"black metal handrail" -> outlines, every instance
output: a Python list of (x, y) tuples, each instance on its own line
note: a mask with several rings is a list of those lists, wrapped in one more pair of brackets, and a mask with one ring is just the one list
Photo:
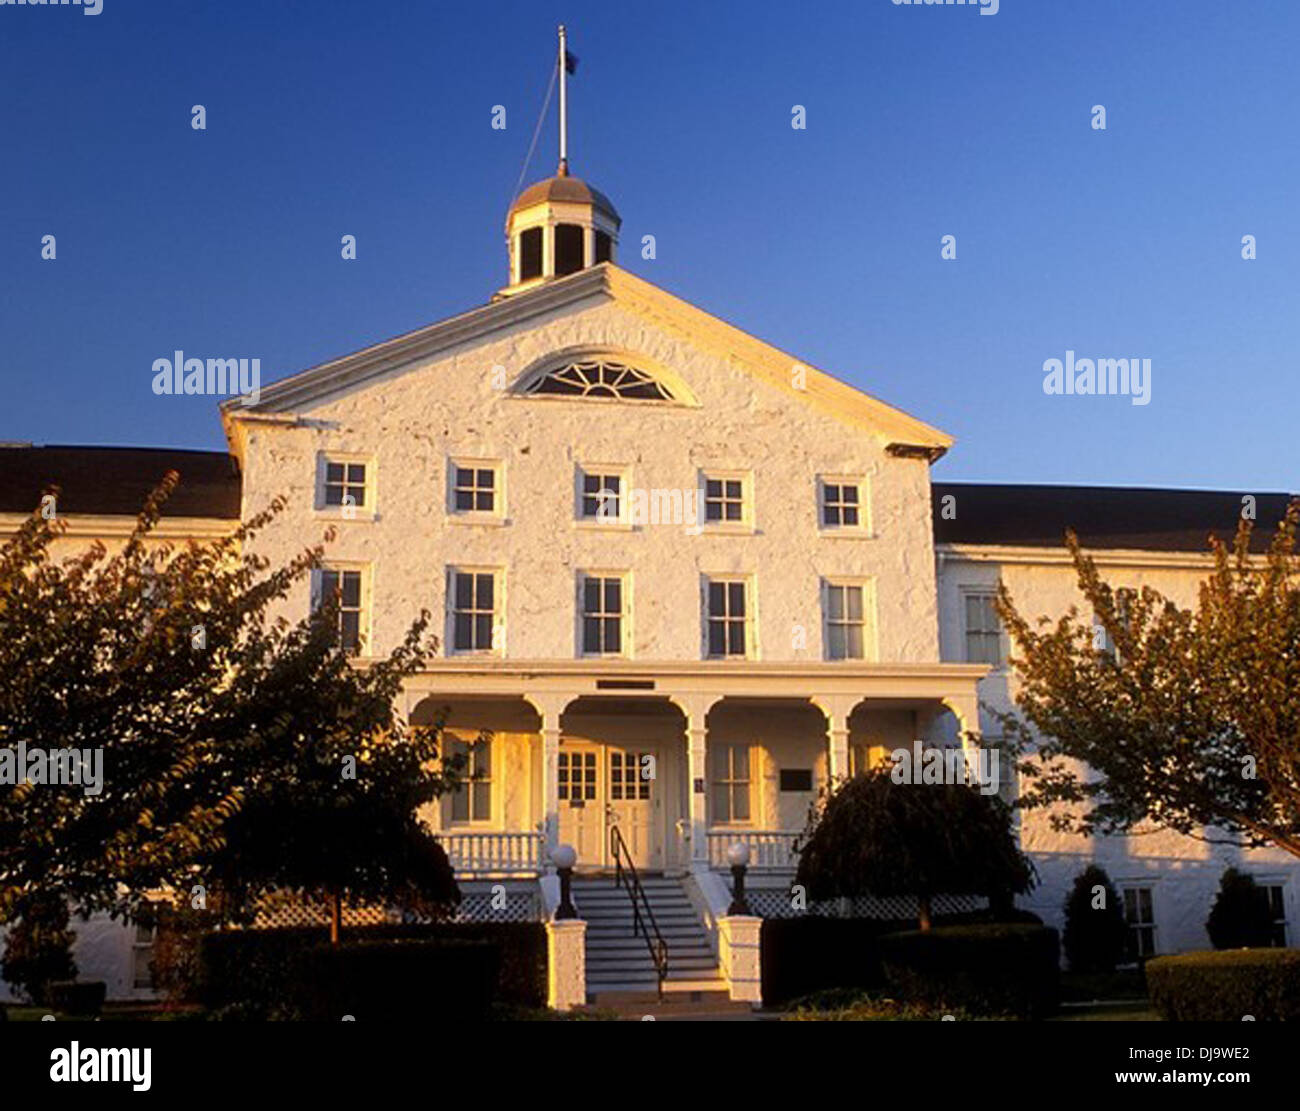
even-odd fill
[[(649, 954), (657, 972), (659, 995), (662, 999), (664, 981), (668, 973), (668, 947), (660, 931), (625, 842), (617, 825), (610, 825), (610, 846), (615, 865), (615, 887), (624, 886), (624, 880), (632, 903), (634, 926), (634, 936), (639, 933), (645, 938)], [(641, 904), (649, 921), (650, 930), (646, 929), (641, 916)]]

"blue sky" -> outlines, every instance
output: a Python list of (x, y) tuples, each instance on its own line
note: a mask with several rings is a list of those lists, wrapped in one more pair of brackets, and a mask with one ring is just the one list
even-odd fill
[[(570, 86), (572, 169), (612, 196), (624, 217), (622, 264), (633, 272), (958, 437), (936, 479), (1297, 490), (1300, 324), (1300, 146), (1295, 142), (1300, 6), (1293, 0), (1077, 0), (1004, 0), (993, 17), (972, 8), (896, 6), (888, 0), (829, 3), (432, 3), (325, 0), (106, 0), (97, 17), (73, 7), (0, 7), (0, 73), (6, 75), (0, 177), (0, 440), (221, 448), (215, 400), (154, 396), (151, 363), (172, 353), (261, 358), (266, 381), (481, 304), (504, 282), (503, 220), (546, 88), (557, 22), (566, 22), (580, 67)], [(1151, 358), (1152, 399), (1045, 396), (1042, 364), (1070, 350), (1081, 356)], [(554, 122), (548, 122), (527, 181), (554, 171)], [(340, 259), (342, 235), (357, 236), (358, 260)], [(207, 107), (207, 131), (190, 128), (191, 105)], [(957, 261), (940, 259), (941, 236), (957, 237)], [(45, 234), (57, 235), (57, 261), (40, 259)], [(644, 261), (635, 246), (654, 234), (658, 258)], [(1107, 107), (1107, 131), (1091, 128), (1092, 105)], [(507, 106), (507, 129), (490, 128), (493, 105)], [(790, 127), (794, 104), (806, 106), (807, 130)], [(1256, 236), (1258, 258), (1242, 260), (1241, 239)]]

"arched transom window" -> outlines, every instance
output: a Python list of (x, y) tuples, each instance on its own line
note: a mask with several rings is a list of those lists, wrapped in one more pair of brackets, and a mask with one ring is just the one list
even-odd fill
[(618, 362), (606, 360), (575, 361), (540, 376), (525, 388), (526, 394), (560, 395), (564, 396), (675, 401), (674, 395), (664, 384), (645, 372)]

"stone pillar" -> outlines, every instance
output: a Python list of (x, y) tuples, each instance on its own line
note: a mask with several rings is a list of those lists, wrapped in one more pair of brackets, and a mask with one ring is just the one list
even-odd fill
[(547, 974), (548, 992), (548, 1006), (557, 1010), (570, 1010), (586, 1004), (585, 961), (585, 938), (586, 922), (580, 918), (546, 921), (548, 968)]
[(726, 916), (718, 919), (719, 958), (722, 971), (729, 984), (731, 1000), (762, 1004), (761, 960), (761, 948), (760, 943), (762, 919), (754, 916)]

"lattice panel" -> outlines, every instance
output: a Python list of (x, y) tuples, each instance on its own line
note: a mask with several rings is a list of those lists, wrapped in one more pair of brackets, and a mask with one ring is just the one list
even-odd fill
[[(904, 920), (915, 919), (919, 913), (915, 896), (878, 897), (869, 895), (844, 902), (837, 900), (808, 903), (808, 910), (797, 910), (792, 905), (792, 898), (788, 891), (777, 889), (751, 889), (746, 892), (747, 903), (757, 916), (776, 918), (795, 917), (806, 914), (828, 917), (853, 917)], [(975, 912), (987, 908), (987, 899), (977, 896), (960, 895), (956, 896), (940, 895), (931, 900), (934, 915), (944, 915)]]
[[(504, 898), (504, 906), (493, 906), (494, 898), (490, 892), (472, 892), (463, 894), (456, 917), (457, 921), (535, 921), (541, 917), (539, 902), (535, 894), (528, 892), (507, 892)], [(499, 904), (503, 901), (498, 897), (495, 902)]]
[[(327, 908), (323, 905), (296, 901), (278, 901), (258, 912), (253, 924), (254, 928), (263, 929), (328, 926), (330, 916)], [(342, 927), (372, 926), (397, 921), (396, 917), (381, 907), (349, 907), (345, 905), (341, 910)]]

